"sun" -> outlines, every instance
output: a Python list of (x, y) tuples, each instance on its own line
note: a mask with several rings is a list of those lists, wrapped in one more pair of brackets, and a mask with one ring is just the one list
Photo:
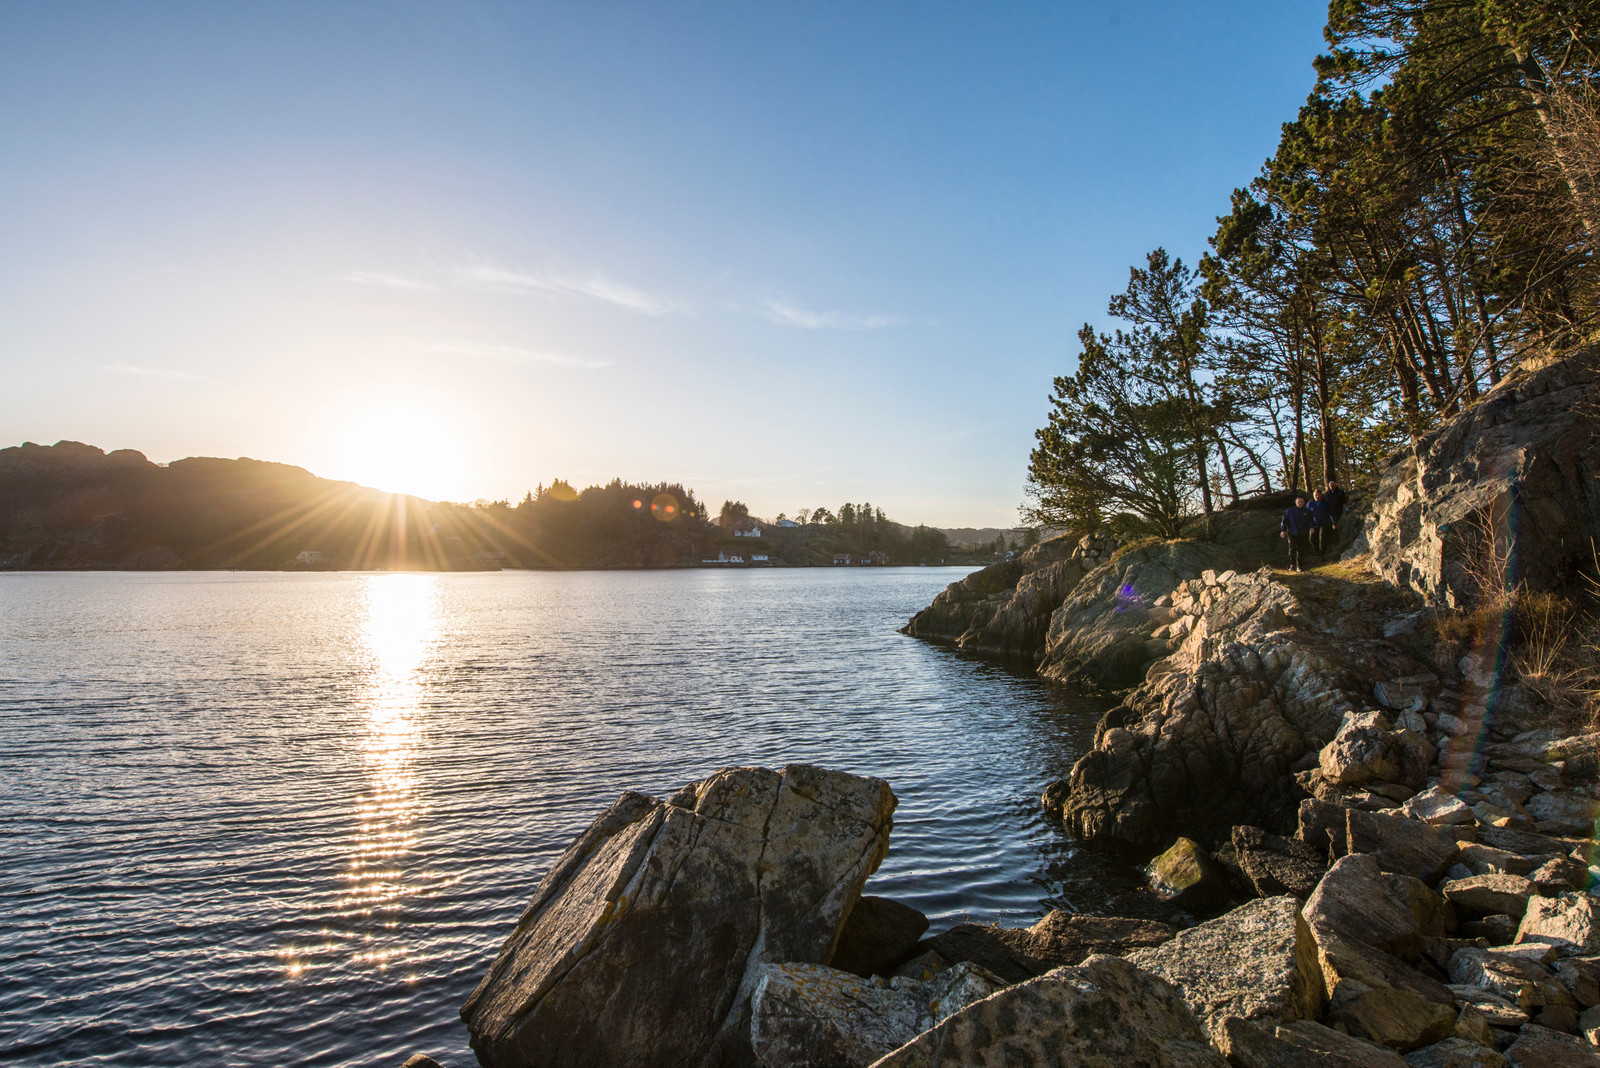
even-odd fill
[(461, 428), (441, 413), (422, 404), (386, 403), (339, 415), (329, 448), (327, 476), (394, 493), (403, 493), (436, 500), (455, 500), (467, 477)]

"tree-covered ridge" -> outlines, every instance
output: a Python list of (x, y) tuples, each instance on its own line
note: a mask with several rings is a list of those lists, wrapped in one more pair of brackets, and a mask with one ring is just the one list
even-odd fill
[(651, 568), (696, 566), (718, 555), (792, 566), (831, 564), (836, 551), (896, 564), (957, 562), (942, 531), (896, 524), (871, 506), (846, 505), (823, 521), (790, 530), (762, 523), (760, 537), (745, 537), (713, 522), (692, 490), (679, 483), (630, 483), (620, 479), (580, 490), (559, 478), (513, 505), (506, 501), (452, 504), (393, 494), (317, 477), (299, 467), (244, 459), (190, 458), (159, 466), (133, 450), (110, 452), (73, 442), (0, 449), (0, 568), (487, 569), (502, 567), (553, 568)]
[(1078, 370), (1055, 380), (1048, 422), (1031, 457), (1026, 519), (1044, 525), (1093, 526), (1113, 518), (1169, 535), (1194, 511), (1210, 511), (1217, 497), (1369, 479), (1384, 457), (1476, 399), (1531, 353), (1563, 353), (1595, 336), (1600, 283), (1594, 245), (1600, 213), (1600, 3), (1523, 0), (1333, 0), (1312, 92), (1254, 181), (1236, 192), (1196, 268), (1156, 249), (1108, 308), (1127, 327), (1106, 334), (1084, 327)]

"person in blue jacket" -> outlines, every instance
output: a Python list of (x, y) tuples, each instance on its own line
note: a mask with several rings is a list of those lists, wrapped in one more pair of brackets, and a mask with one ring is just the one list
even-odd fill
[(1311, 527), (1311, 515), (1306, 507), (1307, 499), (1303, 494), (1295, 498), (1295, 504), (1285, 510), (1280, 525), (1280, 537), (1287, 540), (1289, 555), (1289, 566), (1298, 573), (1304, 571), (1304, 560)]
[(1325, 559), (1329, 548), (1333, 543), (1333, 539), (1330, 535), (1332, 528), (1332, 519), (1324, 493), (1317, 489), (1305, 506), (1310, 516), (1311, 529), (1310, 534), (1310, 545), (1318, 554), (1319, 560)]

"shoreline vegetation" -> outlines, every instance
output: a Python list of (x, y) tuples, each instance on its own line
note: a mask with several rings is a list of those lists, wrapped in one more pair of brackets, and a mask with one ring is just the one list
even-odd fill
[(1026, 540), (1019, 531), (954, 530), (901, 525), (867, 503), (807, 509), (769, 521), (753, 517), (742, 503), (728, 500), (714, 515), (682, 484), (629, 484), (619, 480), (579, 491), (561, 479), (528, 493), (521, 502), (487, 501), (467, 505), (429, 501), (320, 478), (291, 465), (244, 459), (190, 458), (159, 466), (134, 450), (105, 451), (65, 440), (53, 446), (24, 445), (0, 450), (0, 570), (494, 570), (512, 568), (565, 570), (982, 564), (1003, 558)]

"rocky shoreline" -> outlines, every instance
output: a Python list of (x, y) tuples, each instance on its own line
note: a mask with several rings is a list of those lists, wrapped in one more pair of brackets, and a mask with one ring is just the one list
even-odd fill
[(1600, 794), (1600, 733), (1563, 734), (1494, 647), (1465, 647), (1438, 634), (1433, 613), (1469, 600), (1486, 552), (1509, 580), (1539, 589), (1572, 575), (1600, 522), (1600, 451), (1591, 410), (1600, 386), (1592, 361), (1554, 361), (1518, 377), (1393, 461), (1337, 569), (1284, 575), (1261, 563), (1275, 548), (1276, 516), (1243, 510), (1217, 516), (1196, 540), (1119, 544), (1103, 536), (1055, 539), (951, 586), (905, 630), (974, 653), (1025, 659), (1043, 675), (1122, 693), (1069, 777), (1045, 790), (1043, 808), (1079, 840), (1150, 856), (1151, 888), (1202, 921), (1184, 929), (1145, 919), (1052, 912), (1028, 929), (966, 924), (927, 938), (927, 919), (905, 905), (860, 893), (888, 849), (895, 799), (887, 782), (810, 767), (725, 769), (663, 801), (627, 793), (554, 864), (463, 1013), (480, 1064), (903, 1068), (939, 1065), (1527, 1066), (1600, 1064), (1600, 867), (1590, 863)]

